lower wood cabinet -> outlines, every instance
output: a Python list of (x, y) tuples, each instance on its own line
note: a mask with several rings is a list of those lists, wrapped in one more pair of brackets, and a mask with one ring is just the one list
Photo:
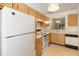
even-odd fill
[(60, 33), (51, 33), (50, 36), (50, 42), (52, 43), (61, 44), (59, 45), (64, 45), (65, 43), (65, 35)]
[(63, 45), (65, 44), (65, 35), (63, 34), (57, 34), (57, 43)]
[(51, 33), (49, 33), (48, 36), (48, 42), (50, 45), (51, 39)]
[(57, 43), (56, 33), (55, 35), (55, 33), (51, 33), (50, 36), (50, 42), (53, 43)]
[(40, 56), (42, 53), (42, 42), (41, 38), (37, 39), (36, 38), (35, 45), (36, 56)]

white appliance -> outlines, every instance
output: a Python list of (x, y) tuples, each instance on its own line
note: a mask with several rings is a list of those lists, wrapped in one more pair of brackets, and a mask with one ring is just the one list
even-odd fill
[(20, 12), (9, 8), (8, 7), (4, 7), (1, 11), (1, 55), (4, 56), (34, 56), (35, 44), (35, 18), (31, 16)]
[(41, 35), (43, 36), (42, 40), (43, 44), (42, 48), (42, 52), (45, 53), (45, 52), (48, 47), (48, 33), (42, 32)]
[(45, 36), (44, 34), (43, 41), (43, 49), (47, 47), (48, 47), (48, 34), (46, 34)]
[(66, 34), (65, 39), (65, 44), (71, 45), (74, 46), (78, 46), (78, 35), (72, 34)]

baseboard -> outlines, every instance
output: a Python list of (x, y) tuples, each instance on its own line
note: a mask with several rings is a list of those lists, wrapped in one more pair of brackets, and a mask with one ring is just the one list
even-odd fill
[(65, 44), (65, 48), (66, 47), (78, 50), (78, 46), (76, 46)]
[(62, 46), (66, 46), (64, 45), (59, 44), (51, 42), (50, 42), (50, 44), (54, 44)]

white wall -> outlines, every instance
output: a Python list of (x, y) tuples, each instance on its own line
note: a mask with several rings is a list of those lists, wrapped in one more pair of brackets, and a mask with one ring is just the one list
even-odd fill
[(53, 18), (57, 18), (67, 16), (69, 14), (77, 13), (77, 10), (68, 10), (70, 11), (65, 11), (57, 13), (50, 14), (50, 17)]
[(78, 22), (77, 23), (78, 27), (77, 28), (79, 33), (79, 8), (77, 9), (78, 15)]
[[(79, 8), (77, 9), (77, 12), (78, 12), (78, 22), (77, 22), (78, 23), (78, 28), (77, 28), (79, 33)], [(79, 39), (78, 39), (78, 49), (79, 49)], [(79, 50), (78, 51), (79, 51)]]
[(73, 30), (71, 31), (77, 31), (77, 27), (69, 27), (68, 24), (68, 15), (71, 14), (77, 13), (77, 10), (68, 10), (70, 11), (65, 11), (52, 14), (48, 15), (51, 19), (51, 23), (52, 22), (52, 18), (56, 18), (65, 17), (65, 21), (66, 25), (65, 23), (65, 29), (70, 29), (70, 32), (72, 28)]

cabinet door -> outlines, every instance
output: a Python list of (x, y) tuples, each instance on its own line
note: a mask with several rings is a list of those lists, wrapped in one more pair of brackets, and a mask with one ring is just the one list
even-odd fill
[(13, 3), (12, 6), (13, 9), (18, 10), (18, 3)]
[(51, 33), (49, 33), (48, 36), (48, 41), (50, 44), (51, 40)]
[(2, 7), (7, 6), (7, 7), (12, 8), (12, 3), (0, 3), (1, 8)]
[(68, 17), (68, 26), (77, 26), (77, 14), (70, 14)]
[(3, 5), (2, 6), (0, 2), (0, 9), (2, 9)]
[(18, 10), (25, 13), (29, 14), (29, 7), (26, 5), (22, 3), (19, 3), (18, 6)]
[(37, 11), (33, 10), (35, 9), (29, 8), (29, 14), (33, 16), (37, 17)]
[(63, 34), (57, 34), (57, 44), (59, 44), (64, 45), (65, 43), (65, 35)]
[(56, 34), (55, 33), (51, 33), (51, 38), (50, 39), (51, 43), (57, 43)]
[(38, 43), (36, 49), (36, 56), (40, 56), (42, 52), (41, 45), (42, 44)]
[(42, 43), (41, 38), (37, 39), (36, 38), (35, 48), (36, 52), (36, 56), (40, 56), (42, 53)]

